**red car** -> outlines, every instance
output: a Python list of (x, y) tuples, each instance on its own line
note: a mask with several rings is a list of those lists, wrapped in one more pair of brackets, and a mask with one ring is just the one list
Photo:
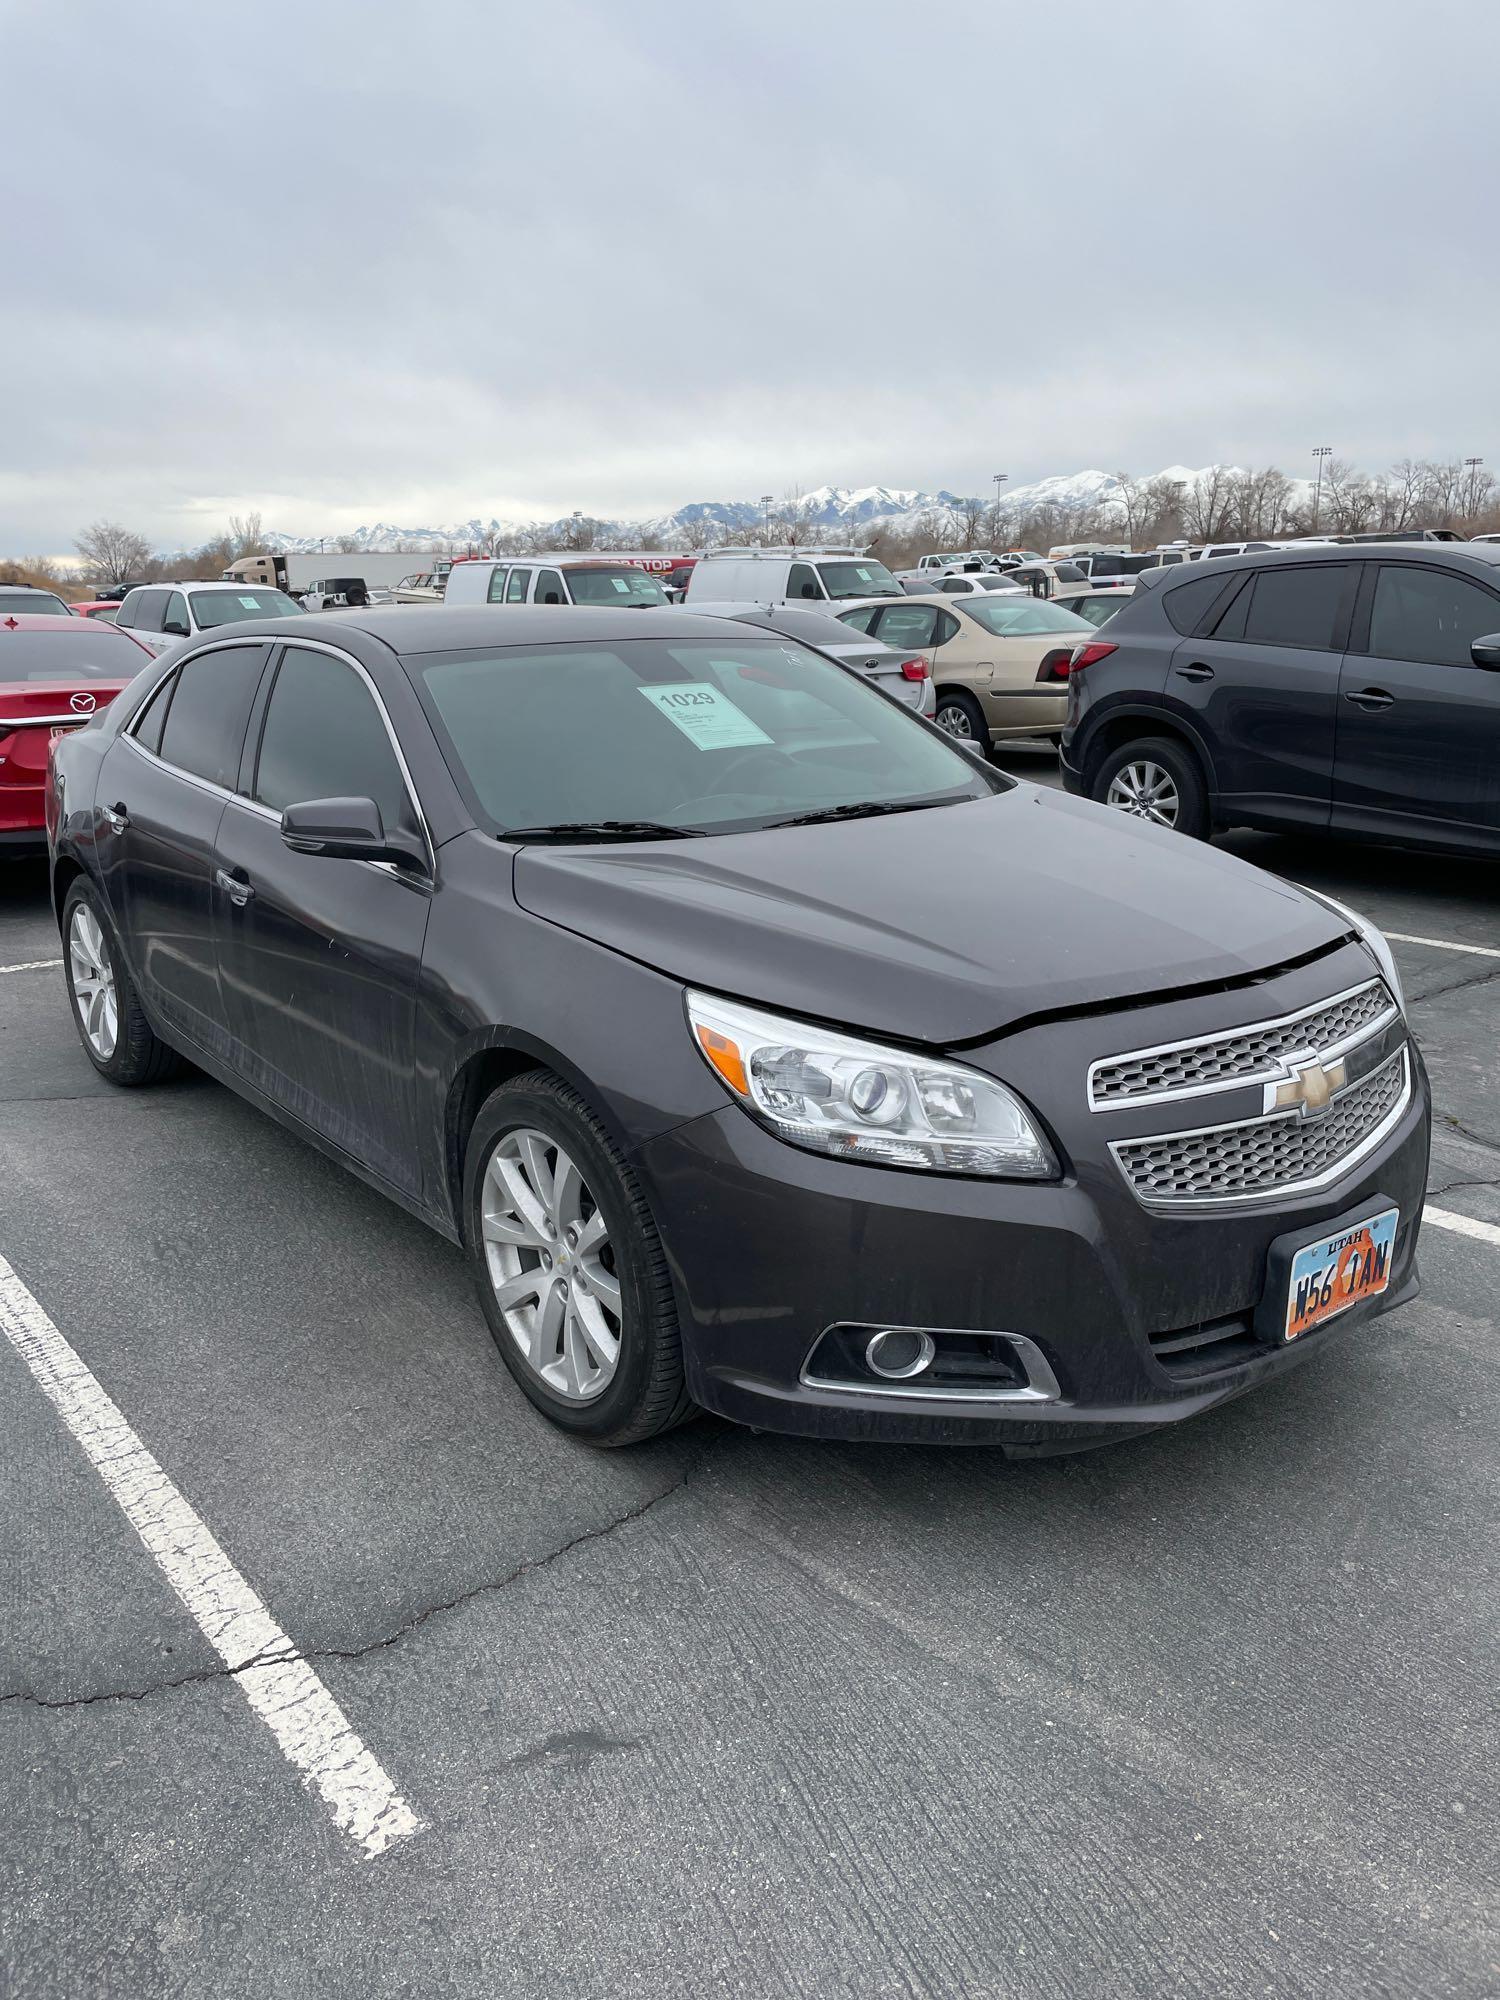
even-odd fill
[(55, 730), (80, 726), (118, 694), (153, 657), (146, 648), (109, 622), (0, 611), (0, 850), (39, 847), (45, 844), (44, 794), (50, 742)]
[(102, 619), (108, 622), (114, 622), (120, 609), (120, 600), (105, 600), (75, 602), (69, 607), (74, 616), (92, 619)]

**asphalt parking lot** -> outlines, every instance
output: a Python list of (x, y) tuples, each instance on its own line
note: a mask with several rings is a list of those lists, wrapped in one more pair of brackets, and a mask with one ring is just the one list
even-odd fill
[[(790, 1442), (705, 1420), (626, 1454), (575, 1446), (534, 1415), (495, 1356), (459, 1253), (206, 1079), (124, 1094), (95, 1079), (69, 1020), (42, 868), (8, 863), (0, 874), (0, 1256), (183, 1501), (156, 1560), (126, 1517), (107, 1441), (92, 1462), (10, 1339), (0, 1341), (0, 1993), (34, 1995), (912, 1995), (1475, 1996), (1500, 1990), (1494, 1809), (1496, 1346), (1500, 1317), (1500, 871), (1377, 849), (1239, 834), (1238, 852), (1351, 903), (1391, 932), (1437, 1104), (1422, 1299), (1189, 1427), (1080, 1457), (1011, 1464), (988, 1452)], [(348, 1724), (309, 1783), (305, 1732), (257, 1707), (166, 1580), (195, 1555), (195, 1521), (312, 1673), (296, 1712)], [(351, 1783), (384, 1788), (373, 1820), (330, 1803)], [(1054, 782), (1051, 756), (1021, 749), (1006, 759), (1023, 777)]]

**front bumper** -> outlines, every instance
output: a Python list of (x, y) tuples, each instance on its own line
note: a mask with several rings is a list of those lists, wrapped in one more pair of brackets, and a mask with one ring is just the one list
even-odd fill
[[(638, 1156), (674, 1273), (690, 1391), (703, 1407), (753, 1427), (809, 1436), (999, 1444), (1017, 1455), (1084, 1449), (1188, 1418), (1286, 1371), (1316, 1349), (1417, 1294), (1416, 1244), (1426, 1180), (1430, 1102), (1425, 1072), (1413, 1047), (1413, 1093), (1397, 1126), (1349, 1174), (1313, 1195), (1186, 1216), (1147, 1212), (1108, 1164), (1081, 1165), (1059, 1184), (1027, 1185), (905, 1173), (824, 1159), (780, 1142), (734, 1104), (656, 1138)], [(1036, 1343), (1057, 1381), (1057, 1400), (1003, 1401), (824, 1385), (803, 1379), (808, 1357), (828, 1327), (848, 1324), (1017, 1333)], [(1296, 1231), (1313, 1240), (1352, 1216), (1394, 1204), (1402, 1212), (1388, 1291), (1287, 1346), (1270, 1346), (1253, 1332), (1273, 1242)], [(1166, 1344), (1182, 1330), (1225, 1323), (1226, 1338), (1185, 1358)]]

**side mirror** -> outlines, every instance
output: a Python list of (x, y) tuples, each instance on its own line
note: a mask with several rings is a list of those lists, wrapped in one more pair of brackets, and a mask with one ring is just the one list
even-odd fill
[(1476, 666), (1493, 670), (1500, 670), (1500, 633), (1493, 633), (1476, 639), (1471, 643), (1471, 658)]
[(426, 866), (426, 856), (416, 841), (399, 829), (385, 830), (378, 805), (370, 798), (346, 797), (308, 801), (287, 807), (281, 817), (282, 840), (292, 851), (329, 858), (361, 859)]
[(175, 618), (170, 620), (164, 619), (161, 629), (164, 635), (186, 637), (189, 633), (188, 625), (183, 621)]
[(976, 739), (952, 736), (948, 739), (952, 747), (959, 750), (981, 765), (988, 768), (989, 760), (987, 748)]

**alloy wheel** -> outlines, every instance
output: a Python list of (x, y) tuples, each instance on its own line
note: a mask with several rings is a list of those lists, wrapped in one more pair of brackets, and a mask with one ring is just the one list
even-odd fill
[(556, 1140), (534, 1129), (518, 1128), (501, 1137), (486, 1167), (481, 1196), (481, 1226), (488, 1273), (507, 1330), (527, 1365), (551, 1391), (575, 1403), (589, 1402), (602, 1393), (616, 1374), (623, 1329), (621, 1286), (606, 1221), (576, 1163)]
[(939, 707), (934, 718), (938, 727), (958, 738), (973, 740), (974, 733), (970, 718), (966, 710), (956, 705), (944, 705)]
[(1124, 765), (1111, 779), (1104, 802), (1129, 814), (1169, 828), (1176, 826), (1181, 803), (1177, 785), (1170, 773), (1154, 761), (1142, 759)]
[(100, 1062), (108, 1062), (115, 1052), (118, 1036), (118, 1004), (113, 970), (98, 918), (85, 902), (76, 905), (68, 928), (69, 978), (88, 1045)]

